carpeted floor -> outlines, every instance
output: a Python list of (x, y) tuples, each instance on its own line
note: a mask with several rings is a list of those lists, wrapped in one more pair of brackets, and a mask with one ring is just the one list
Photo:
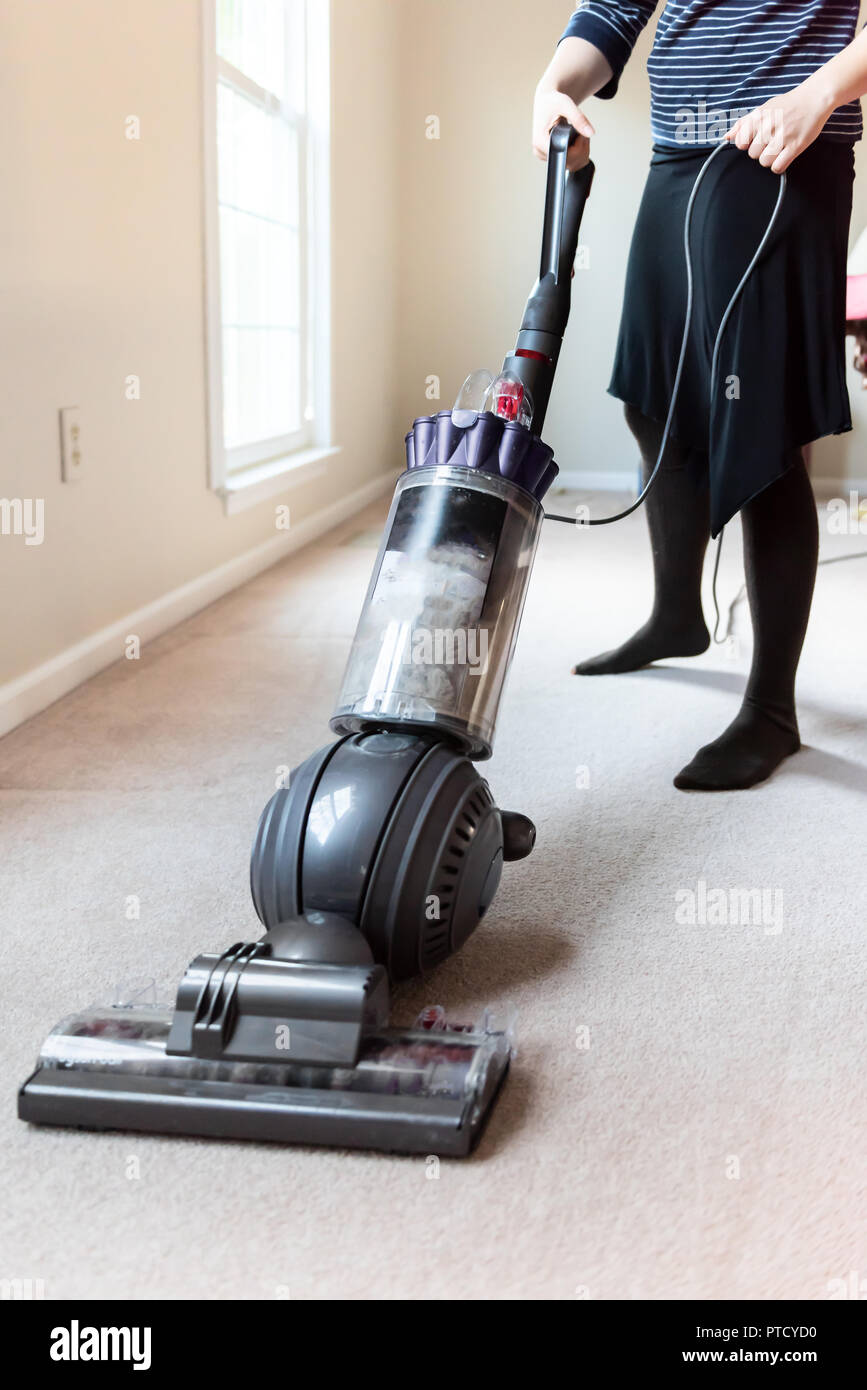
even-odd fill
[[(373, 509), (79, 689), (0, 743), (4, 1045), (2, 1278), (44, 1280), (45, 1297), (245, 1298), (827, 1298), (853, 1270), (867, 1278), (864, 1067), (867, 736), (863, 599), (867, 562), (822, 569), (800, 687), (804, 750), (764, 788), (716, 797), (677, 793), (670, 778), (734, 713), (749, 654), (749, 619), (740, 607), (732, 646), (630, 676), (583, 681), (568, 675), (571, 662), (625, 637), (646, 615), (649, 562), (642, 518), (589, 534), (548, 524), (488, 773), (499, 804), (529, 813), (539, 826), (534, 856), (508, 868), (494, 910), (461, 955), (397, 998), (399, 1021), (428, 1001), (470, 1011), (511, 1000), (519, 1011), (519, 1057), (480, 1149), (471, 1162), (444, 1162), (432, 1181), (423, 1160), (266, 1146), (29, 1129), (15, 1119), (15, 1094), (49, 1025), (74, 1008), (114, 997), (117, 986), (154, 977), (167, 1000), (191, 956), (258, 931), (247, 888), (248, 851), (258, 815), (280, 771), (328, 740), (327, 722), (372, 561), (381, 509)], [(702, 909), (705, 890), (761, 890), (763, 919), (720, 923)], [(727, 541), (721, 591), (730, 598), (740, 583), (737, 541)], [(866, 547), (865, 539), (822, 537), (826, 555)]]

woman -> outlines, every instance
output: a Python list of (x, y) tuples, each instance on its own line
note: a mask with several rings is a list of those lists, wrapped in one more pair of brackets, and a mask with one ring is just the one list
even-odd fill
[[(663, 658), (698, 655), (710, 645), (699, 593), (708, 539), (741, 511), (748, 594), (754, 633), (752, 666), (740, 712), (716, 741), (702, 748), (674, 780), (680, 789), (713, 791), (746, 788), (765, 780), (800, 744), (794, 694), (795, 676), (809, 617), (819, 547), (816, 508), (801, 450), (810, 440), (851, 429), (844, 360), (846, 258), (854, 172), (853, 144), (861, 135), (860, 93), (867, 91), (867, 33), (856, 35), (858, 0), (737, 0), (669, 0), (661, 15), (648, 67), (651, 80), (653, 155), (632, 243), (611, 392), (625, 402), (626, 420), (640, 448), (646, 476), (657, 459), (683, 331), (686, 294), (682, 242), (685, 208), (697, 173), (716, 143), (731, 142), (709, 168), (695, 206), (692, 233), (696, 288), (693, 325), (669, 447), (646, 507), (654, 562), (655, 600), (650, 620), (623, 645), (574, 668), (582, 676), (631, 671)], [(612, 98), (636, 39), (656, 8), (655, 0), (586, 0), (574, 14), (535, 95), (534, 148), (544, 160), (553, 123), (565, 116), (580, 135), (570, 151), (570, 168), (585, 164), (594, 128), (579, 106), (589, 95)], [(726, 329), (713, 401), (709, 400), (711, 351), (722, 315), (768, 223), (785, 170), (787, 191), (774, 231)]]

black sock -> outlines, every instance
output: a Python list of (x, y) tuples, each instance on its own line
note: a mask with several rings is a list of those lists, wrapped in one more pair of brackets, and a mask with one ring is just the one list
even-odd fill
[[(707, 649), (710, 641), (701, 606), (701, 582), (703, 563), (709, 536), (709, 495), (690, 470), (690, 451), (670, 439), (661, 470), (645, 504), (654, 565), (655, 597), (650, 620), (620, 647), (575, 665), (572, 674), (587, 675), (615, 674), (634, 671), (664, 658), (696, 656)], [(661, 424), (648, 419), (632, 406), (626, 406), (626, 420), (640, 447), (645, 481), (656, 462), (663, 431)]]
[(818, 529), (815, 502), (805, 465), (799, 452), (789, 470), (742, 509), (745, 569), (754, 636), (751, 671), (743, 704), (738, 716), (718, 739), (702, 748), (674, 780), (677, 787), (686, 790), (731, 790), (748, 788), (766, 779), (800, 744), (795, 705), (795, 676), (810, 614), (818, 552)]

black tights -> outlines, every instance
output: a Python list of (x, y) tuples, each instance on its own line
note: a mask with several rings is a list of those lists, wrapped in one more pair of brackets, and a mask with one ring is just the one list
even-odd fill
[[(815, 502), (803, 457), (798, 449), (785, 473), (741, 509), (746, 579), (754, 637), (752, 665), (741, 710), (719, 739), (699, 750), (692, 762), (675, 778), (675, 785), (686, 790), (724, 790), (748, 787), (767, 778), (785, 757), (800, 747), (795, 705), (795, 676), (809, 618), (818, 554), (818, 529)], [(612, 674), (635, 670), (659, 659), (696, 655), (707, 649), (710, 640), (702, 612), (701, 583), (704, 558), (710, 536), (708, 491), (695, 480), (702, 470), (689, 468), (689, 450), (670, 440), (662, 468), (645, 506), (653, 556), (655, 591), (653, 611), (647, 623), (624, 645), (574, 668), (578, 675)], [(656, 460), (663, 427), (627, 405), (625, 418), (640, 447), (646, 479)]]

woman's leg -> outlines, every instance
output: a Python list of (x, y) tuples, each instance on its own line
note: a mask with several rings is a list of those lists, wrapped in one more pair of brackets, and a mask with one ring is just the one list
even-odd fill
[(810, 614), (818, 554), (818, 526), (814, 495), (800, 450), (789, 470), (742, 509), (745, 572), (754, 636), (752, 665), (742, 709), (718, 740), (702, 748), (675, 779), (675, 786), (687, 790), (730, 790), (750, 787), (770, 776), (782, 760), (800, 747), (795, 705), (795, 676)]
[[(615, 674), (637, 670), (659, 659), (699, 655), (707, 649), (710, 641), (701, 606), (701, 581), (704, 557), (709, 538), (709, 493), (696, 479), (689, 467), (689, 451), (670, 439), (660, 473), (645, 502), (653, 558), (655, 589), (653, 611), (647, 623), (619, 648), (578, 664), (573, 673), (581, 675)], [(664, 428), (628, 404), (625, 409), (626, 420), (640, 448), (645, 482), (657, 458)]]

